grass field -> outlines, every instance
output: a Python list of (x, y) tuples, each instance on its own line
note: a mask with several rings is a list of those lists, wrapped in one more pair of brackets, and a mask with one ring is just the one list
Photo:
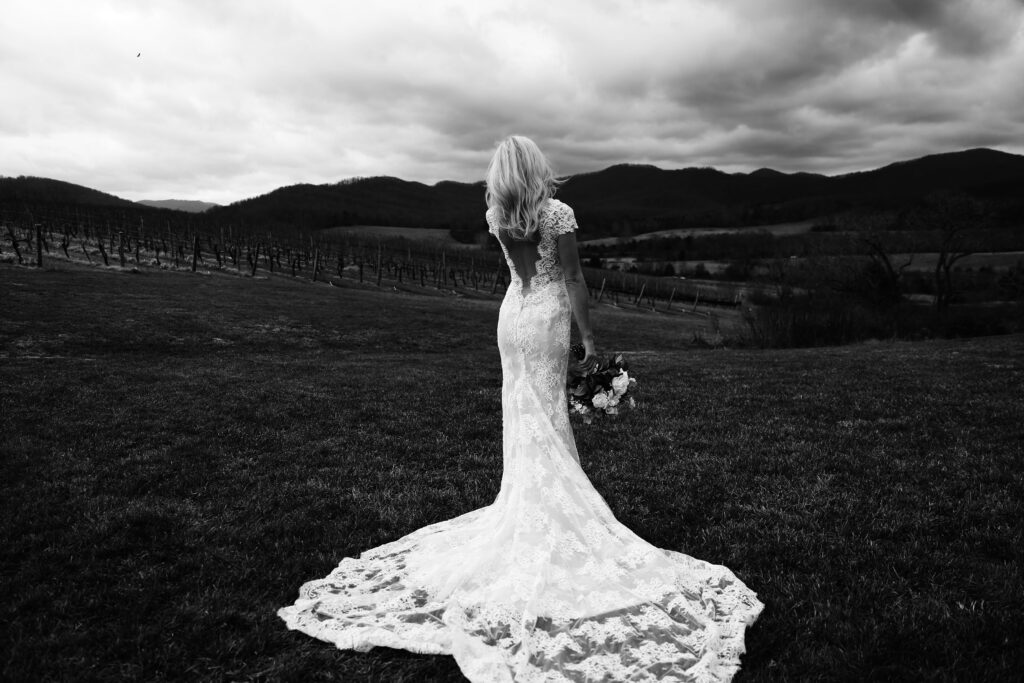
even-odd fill
[[(115, 272), (66, 264), (39, 271), (0, 263), (0, 544), (0, 680), (458, 681), (454, 660), (383, 649), (352, 653), (286, 630), (274, 610), (293, 601), (301, 582), (327, 574), (341, 558), (493, 501), (501, 478), (500, 371), (495, 343), (496, 301), (329, 287), (280, 277), (263, 280), (159, 271)], [(740, 681), (895, 680), (1018, 681), (1024, 658), (1019, 622), (1024, 609), (1024, 452), (1024, 336), (783, 351), (691, 349), (686, 320), (601, 308), (594, 313), (599, 345), (631, 356), (642, 409), (625, 419), (576, 430), (582, 463), (621, 521), (654, 544), (731, 567), (767, 605), (749, 634)]]
[(697, 227), (668, 229), (650, 232), (627, 237), (605, 237), (580, 241), (581, 246), (608, 246), (627, 243), (633, 241), (642, 241), (672, 237), (684, 238), (690, 236), (694, 237), (749, 232), (763, 232), (776, 236), (783, 236), (803, 234), (809, 232), (818, 221), (813, 219), (801, 221), (773, 224), (732, 227)]

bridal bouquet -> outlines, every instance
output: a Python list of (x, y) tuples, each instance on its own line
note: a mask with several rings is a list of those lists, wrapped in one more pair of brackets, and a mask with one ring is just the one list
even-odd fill
[[(600, 360), (596, 369), (588, 373), (583, 374), (571, 368), (567, 380), (567, 393), (570, 412), (581, 415), (585, 424), (591, 424), (596, 417), (600, 418), (607, 415), (617, 415), (622, 410), (635, 407), (635, 401), (629, 390), (636, 384), (636, 379), (629, 376), (627, 363), (622, 354), (616, 354)], [(582, 345), (577, 344), (571, 347), (572, 357), (580, 361), (586, 355)]]

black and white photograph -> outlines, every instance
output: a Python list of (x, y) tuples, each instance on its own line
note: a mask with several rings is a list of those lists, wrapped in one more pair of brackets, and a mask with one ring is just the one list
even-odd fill
[(0, 20), (0, 681), (595, 683), (730, 683), (829, 681), (1020, 681), (1024, 675), (1024, 167), (1024, 0), (3, 0)]

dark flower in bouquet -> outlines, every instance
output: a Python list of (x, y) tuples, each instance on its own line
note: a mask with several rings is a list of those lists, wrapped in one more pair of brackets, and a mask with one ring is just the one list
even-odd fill
[[(601, 418), (607, 415), (616, 415), (628, 408), (634, 408), (636, 403), (630, 391), (636, 384), (636, 380), (629, 375), (627, 362), (622, 354), (615, 354), (599, 359), (595, 369), (589, 372), (582, 372), (571, 363), (567, 379), (567, 395), (570, 413), (580, 415), (585, 423), (590, 424), (596, 418)], [(576, 362), (585, 358), (585, 351), (582, 345), (576, 344), (571, 347), (571, 356)]]

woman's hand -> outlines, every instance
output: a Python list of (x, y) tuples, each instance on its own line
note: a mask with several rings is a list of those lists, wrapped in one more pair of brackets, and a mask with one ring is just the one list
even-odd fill
[(582, 343), (584, 348), (584, 357), (574, 364), (578, 373), (585, 375), (597, 370), (599, 362), (597, 356), (594, 340), (592, 336), (587, 336), (582, 339)]

